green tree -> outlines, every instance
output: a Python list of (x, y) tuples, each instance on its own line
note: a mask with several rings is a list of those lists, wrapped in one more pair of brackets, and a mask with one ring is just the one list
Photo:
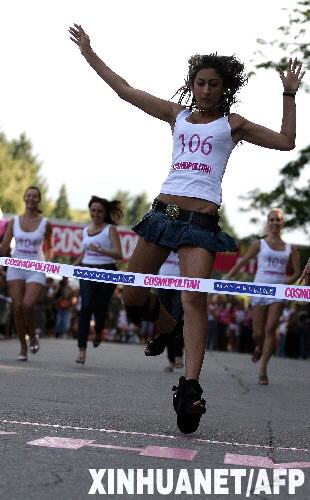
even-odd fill
[(114, 198), (121, 201), (124, 214), (124, 216), (122, 220), (122, 224), (130, 226), (133, 225), (139, 221), (145, 213), (146, 211), (150, 209), (151, 203), (148, 199), (146, 193), (143, 193), (132, 197), (128, 191), (118, 191)]
[(66, 186), (63, 184), (60, 188), (59, 195), (56, 201), (55, 206), (53, 210), (51, 215), (56, 218), (61, 219), (65, 219), (70, 220), (71, 216), (69, 204), (67, 194)]
[[(280, 182), (271, 192), (267, 193), (256, 189), (248, 193), (244, 198), (249, 204), (244, 210), (258, 210), (265, 215), (270, 206), (280, 206), (286, 213), (287, 227), (294, 228), (302, 227), (308, 233), (310, 226), (310, 198), (309, 181), (310, 145), (299, 151), (297, 158), (284, 166), (280, 171)], [(284, 69), (287, 63), (287, 54), (291, 55), (302, 61), (305, 69), (310, 69), (310, 47), (306, 29), (309, 28), (310, 14), (310, 0), (301, 0), (296, 2), (296, 6), (292, 11), (288, 10), (288, 25), (278, 27), (279, 38), (267, 42), (261, 39), (257, 40), (262, 48), (267, 45), (278, 49), (279, 58), (277, 63), (266, 58), (263, 50), (258, 50), (254, 56), (259, 56), (261, 60), (254, 65), (256, 69), (280, 68)], [(303, 87), (308, 93), (309, 87), (304, 83)], [(252, 221), (257, 222), (258, 218), (254, 217)], [(250, 75), (255, 73), (254, 69)]]
[(130, 206), (128, 210), (127, 216), (128, 218), (128, 223), (129, 225), (133, 225), (140, 221), (141, 220), (143, 216), (150, 208), (151, 203), (150, 202), (147, 198), (146, 192), (141, 194), (142, 195), (138, 195), (132, 198)]
[(48, 203), (46, 194), (47, 190), (46, 184), (40, 173), (41, 165), (33, 154), (31, 142), (26, 137), (23, 133), (19, 139), (11, 141), (7, 140), (6, 136), (2, 133), (0, 136), (0, 176), (1, 180), (0, 187), (0, 205), (4, 213), (18, 213), (22, 212), (24, 207), (23, 194), (29, 185), (35, 185), (41, 190), (42, 198), (41, 206), (44, 212)]
[(121, 222), (124, 225), (129, 225), (128, 218), (128, 213), (129, 207), (131, 203), (131, 197), (129, 192), (128, 191), (124, 191), (118, 190), (113, 198), (120, 201), (122, 205), (122, 208), (124, 215)]

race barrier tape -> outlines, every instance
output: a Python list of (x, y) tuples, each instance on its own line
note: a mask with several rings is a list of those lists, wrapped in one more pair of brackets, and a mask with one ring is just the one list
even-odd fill
[(244, 282), (210, 279), (169, 276), (135, 273), (107, 270), (40, 261), (23, 259), (10, 257), (0, 257), (0, 265), (21, 269), (46, 273), (64, 277), (119, 284), (133, 286), (171, 289), (204, 292), (221, 294), (253, 296), (310, 302), (310, 287), (282, 284), (271, 284)]

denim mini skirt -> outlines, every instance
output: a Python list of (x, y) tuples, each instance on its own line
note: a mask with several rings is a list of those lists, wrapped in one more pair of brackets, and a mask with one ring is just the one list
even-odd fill
[(169, 249), (175, 251), (182, 246), (190, 246), (203, 248), (213, 253), (220, 252), (235, 252), (239, 249), (233, 238), (226, 233), (222, 231), (215, 232), (204, 227), (196, 223), (190, 222), (186, 222), (172, 218), (167, 214), (153, 210), (151, 210), (144, 215), (141, 221), (131, 228), (146, 241), (150, 242)]

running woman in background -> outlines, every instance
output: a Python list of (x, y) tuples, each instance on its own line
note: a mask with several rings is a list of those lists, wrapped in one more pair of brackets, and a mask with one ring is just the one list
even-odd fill
[[(274, 208), (269, 212), (267, 220), (267, 234), (263, 239), (254, 241), (247, 252), (233, 268), (227, 273), (226, 278), (229, 279), (242, 269), (252, 257), (257, 256), (257, 270), (254, 278), (254, 282), (262, 283), (279, 284), (284, 283), (291, 284), (295, 283), (301, 272), (299, 254), (296, 248), (284, 242), (281, 237), (281, 231), (284, 225), (284, 215), (282, 210), (278, 208)], [(285, 304), (285, 300), (263, 297), (251, 297), (253, 316), (253, 336), (255, 347), (252, 357), (253, 363), (261, 360), (259, 376), (259, 384), (264, 385), (269, 385), (267, 370), (269, 361), (275, 349), (276, 335), (276, 331)], [(290, 276), (286, 275), (289, 261), (293, 272)]]
[[(301, 63), (290, 59), (285, 73), (280, 73), (283, 86), (283, 114), (281, 130), (277, 132), (253, 123), (239, 115), (229, 111), (236, 98), (236, 93), (246, 82), (243, 65), (235, 56), (195, 55), (189, 59), (189, 70), (184, 86), (179, 89), (179, 103), (157, 98), (144, 91), (134, 88), (123, 78), (108, 67), (93, 51), (88, 36), (80, 25), (75, 24), (69, 31), (71, 40), (77, 45), (87, 62), (121, 99), (139, 108), (146, 113), (168, 123), (173, 133), (173, 145), (172, 166), (158, 196), (153, 203), (152, 208), (133, 229), (141, 236), (130, 261), (128, 271), (155, 275), (171, 251), (178, 251), (181, 275), (191, 278), (209, 278), (217, 251), (237, 251), (237, 246), (233, 239), (220, 229), (218, 211), (221, 204), (221, 182), (229, 156), (237, 143), (242, 140), (264, 147), (286, 151), (295, 148), (295, 96), (302, 78)], [(184, 315), (184, 334), (186, 366), (185, 378), (181, 377), (173, 396), (173, 403), (177, 416), (178, 428), (184, 433), (192, 433), (198, 428), (201, 416), (206, 410), (199, 379), (204, 357), (207, 338), (207, 294), (193, 291), (182, 291), (182, 300)], [(169, 337), (178, 335), (181, 327), (162, 306), (159, 299), (146, 288), (125, 287), (124, 300), (129, 316), (156, 322), (161, 334), (147, 343), (145, 354), (151, 356), (160, 355), (164, 350)], [(150, 139), (150, 146), (156, 144)]]
[[(82, 247), (83, 252), (73, 264), (102, 269), (117, 270), (116, 261), (122, 259), (122, 253), (120, 239), (117, 231), (115, 225), (123, 215), (120, 202), (116, 200), (110, 201), (96, 196), (92, 196), (88, 205), (90, 216), (92, 221), (83, 231)], [(84, 364), (86, 359), (87, 340), (89, 333), (91, 316), (94, 315), (95, 323), (95, 338), (93, 342), (94, 347), (98, 347), (101, 342), (101, 333), (104, 326), (107, 310), (116, 285), (117, 284), (92, 281), (88, 280), (80, 280), (80, 285), (81, 307), (79, 315), (78, 340), (79, 355), (76, 360), (77, 363)]]
[[(53, 258), (52, 243), (52, 227), (45, 217), (42, 217), (40, 208), (41, 194), (40, 190), (34, 186), (29, 186), (24, 193), (25, 210), (23, 215), (15, 217), (8, 222), (3, 240), (0, 249), (0, 255), (4, 256), (9, 254), (11, 241), (15, 238), (15, 248), (11, 257), (32, 260), (44, 260), (45, 256), (49, 261)], [(46, 279), (44, 273), (22, 269), (8, 268), (7, 273), (7, 277), (9, 292), (12, 300), (16, 332), (20, 340), (21, 348), (17, 361), (27, 361), (27, 348), (26, 335), (28, 335), (30, 340), (30, 350), (34, 355), (39, 349), (39, 337), (35, 332), (35, 306), (40, 299), (44, 290)], [(45, 255), (43, 255), (43, 245)]]

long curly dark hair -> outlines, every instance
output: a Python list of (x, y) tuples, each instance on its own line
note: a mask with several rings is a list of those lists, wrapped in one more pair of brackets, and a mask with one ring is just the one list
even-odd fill
[(224, 115), (228, 115), (230, 111), (230, 107), (237, 101), (235, 94), (247, 81), (247, 77), (244, 71), (244, 65), (234, 56), (221, 56), (216, 53), (212, 54), (206, 55), (198, 55), (198, 54), (191, 56), (188, 62), (189, 65), (188, 74), (185, 80), (185, 85), (179, 88), (173, 97), (180, 94), (178, 102), (181, 105), (184, 99), (186, 105), (192, 97), (189, 107), (190, 110), (194, 110), (197, 106), (192, 91), (195, 77), (200, 70), (206, 68), (211, 68), (217, 71), (223, 80), (225, 91), (218, 105), (219, 111)]
[(117, 225), (124, 214), (122, 209), (121, 202), (117, 200), (108, 201), (107, 199), (103, 198), (93, 195), (90, 200), (88, 204), (88, 208), (90, 209), (93, 203), (99, 203), (104, 209), (105, 213), (105, 217), (104, 221), (107, 223)]

